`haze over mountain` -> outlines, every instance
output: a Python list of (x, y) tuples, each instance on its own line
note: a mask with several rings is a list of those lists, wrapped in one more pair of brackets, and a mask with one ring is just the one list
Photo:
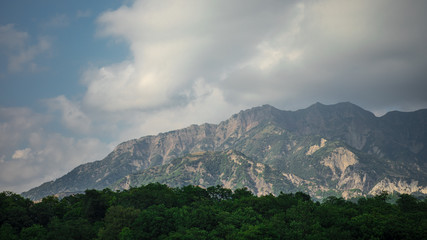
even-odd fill
[(232, 189), (246, 187), (257, 194), (303, 191), (317, 198), (333, 195), (339, 195), (347, 198), (378, 193), (382, 191), (406, 193), (427, 194), (427, 109), (410, 112), (390, 112), (380, 117), (349, 102), (331, 105), (315, 104), (305, 109), (294, 111), (285, 111), (266, 105), (242, 111), (217, 124), (192, 125), (186, 128), (155, 135), (146, 136), (121, 143), (102, 160), (80, 165), (64, 176), (21, 194), (32, 199), (39, 199), (48, 195), (64, 195), (89, 189), (102, 189), (107, 187), (118, 190), (153, 182), (165, 183), (172, 186), (181, 186), (191, 184), (206, 187), (219, 184)]

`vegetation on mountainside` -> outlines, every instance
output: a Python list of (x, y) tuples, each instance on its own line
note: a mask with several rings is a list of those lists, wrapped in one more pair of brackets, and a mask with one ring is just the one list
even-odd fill
[(205, 189), (190, 185), (179, 188), (173, 188), (157, 183), (115, 192), (105, 189), (101, 191), (87, 189), (84, 194), (69, 196), (60, 199), (50, 196), (36, 203), (10, 192), (0, 192), (0, 239), (215, 239), (427, 239), (427, 200), (419, 200), (409, 195), (400, 195), (395, 203), (390, 203), (388, 194), (383, 194), (373, 197), (361, 198), (354, 202), (331, 196), (322, 202), (315, 202), (306, 194), (302, 193), (256, 196), (246, 189), (229, 190), (218, 186)]
[[(146, 136), (121, 143), (102, 160), (84, 164), (77, 167), (64, 176), (21, 194), (33, 200), (38, 200), (49, 195), (66, 195), (70, 193), (82, 192), (86, 189), (126, 189), (130, 186), (138, 186), (152, 182), (159, 182), (174, 187), (179, 187), (191, 184), (207, 187), (219, 184), (234, 189), (245, 186), (256, 194), (304, 191), (316, 198), (323, 198), (331, 195), (349, 198), (379, 193), (383, 190), (402, 193), (423, 194), (427, 193), (427, 130), (425, 124), (427, 117), (427, 109), (409, 113), (393, 112), (379, 117), (351, 103), (342, 103), (331, 105), (324, 105), (317, 103), (308, 108), (296, 111), (283, 111), (268, 105), (245, 110), (218, 124), (191, 125), (189, 127), (152, 136)], [(246, 164), (238, 165), (233, 161), (226, 161), (226, 156), (209, 155), (199, 157), (205, 160), (200, 167), (196, 163), (184, 159), (189, 155), (201, 152), (216, 152), (221, 155), (231, 150), (238, 152), (246, 156), (248, 161), (259, 163), (259, 168)], [(220, 166), (220, 172), (215, 168), (216, 164)]]

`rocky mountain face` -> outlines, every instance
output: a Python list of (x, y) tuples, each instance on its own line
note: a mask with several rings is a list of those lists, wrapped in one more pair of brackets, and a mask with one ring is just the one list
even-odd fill
[(151, 182), (166, 183), (174, 187), (192, 184), (206, 187), (219, 184), (231, 189), (247, 187), (257, 194), (303, 191), (317, 198), (336, 195), (348, 198), (385, 191), (407, 193), (427, 194), (427, 110), (406, 113), (400, 112), (391, 112), (379, 117), (351, 103), (341, 103), (329, 106), (317, 103), (305, 109), (296, 111), (283, 111), (267, 105), (243, 111), (218, 124), (193, 125), (186, 128), (152, 136), (147, 136), (122, 143), (103, 160), (81, 165), (57, 180), (49, 182), (21, 194), (32, 199), (39, 199), (48, 195), (60, 195), (83, 191), (90, 188), (100, 189), (104, 188), (123, 189)]
[(285, 191), (294, 190), (294, 186), (280, 171), (273, 169), (267, 165), (254, 161), (243, 154), (234, 150), (214, 152), (202, 152), (194, 153), (172, 160), (170, 163), (150, 168), (138, 173), (126, 176), (111, 187), (115, 190), (127, 189), (132, 186), (145, 185), (152, 182), (160, 182), (168, 185), (172, 187), (179, 187), (185, 185), (197, 185), (205, 188), (218, 185), (233, 189), (246, 187), (257, 195), (265, 195), (271, 193), (280, 193), (280, 191)]

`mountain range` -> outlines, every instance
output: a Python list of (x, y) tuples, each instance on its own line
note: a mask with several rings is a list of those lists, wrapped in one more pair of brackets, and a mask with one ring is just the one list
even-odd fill
[(192, 125), (186, 128), (127, 141), (120, 144), (102, 160), (80, 165), (64, 176), (23, 193), (23, 196), (35, 200), (51, 195), (61, 196), (81, 192), (87, 189), (105, 189), (121, 190), (153, 182), (160, 182), (175, 187), (191, 184), (205, 187), (220, 185), (232, 189), (246, 187), (257, 195), (275, 194), (300, 191), (308, 193), (314, 198), (320, 199), (332, 195), (347, 198), (377, 194), (383, 191), (416, 194), (427, 194), (427, 109), (410, 112), (393, 111), (379, 117), (349, 102), (330, 105), (317, 103), (305, 109), (294, 111), (285, 111), (266, 105), (242, 111), (217, 124)]

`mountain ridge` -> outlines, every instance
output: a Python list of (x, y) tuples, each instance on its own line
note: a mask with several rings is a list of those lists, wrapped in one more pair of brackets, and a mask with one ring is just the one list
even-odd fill
[[(195, 152), (220, 152), (231, 150), (240, 152), (250, 159), (280, 171), (295, 182), (289, 189), (305, 189), (313, 195), (323, 195), (318, 191), (334, 191), (341, 194), (350, 189), (350, 182), (360, 190), (361, 194), (366, 194), (382, 181), (387, 178), (396, 186), (399, 175), (401, 181), (411, 182), (415, 181), (422, 186), (427, 186), (427, 177), (423, 170), (427, 169), (427, 134), (426, 130), (427, 114), (426, 109), (408, 113), (396, 112), (388, 113), (381, 117), (377, 117), (372, 113), (350, 102), (329, 105), (316, 103), (305, 109), (294, 111), (282, 111), (270, 105), (265, 105), (241, 111), (233, 115), (228, 119), (217, 124), (194, 124), (189, 127), (130, 140), (120, 144), (102, 160), (80, 165), (62, 177), (26, 192), (21, 195), (34, 199), (63, 192), (83, 191), (87, 188), (100, 189), (111, 186), (126, 177), (151, 168), (168, 164), (174, 160)], [(335, 154), (342, 157), (349, 156), (353, 153), (358, 162), (340, 170), (341, 160), (324, 160)], [(298, 180), (301, 183), (309, 182), (320, 187), (311, 187), (307, 184), (297, 185)], [(320, 146), (324, 138), (324, 147)]]

